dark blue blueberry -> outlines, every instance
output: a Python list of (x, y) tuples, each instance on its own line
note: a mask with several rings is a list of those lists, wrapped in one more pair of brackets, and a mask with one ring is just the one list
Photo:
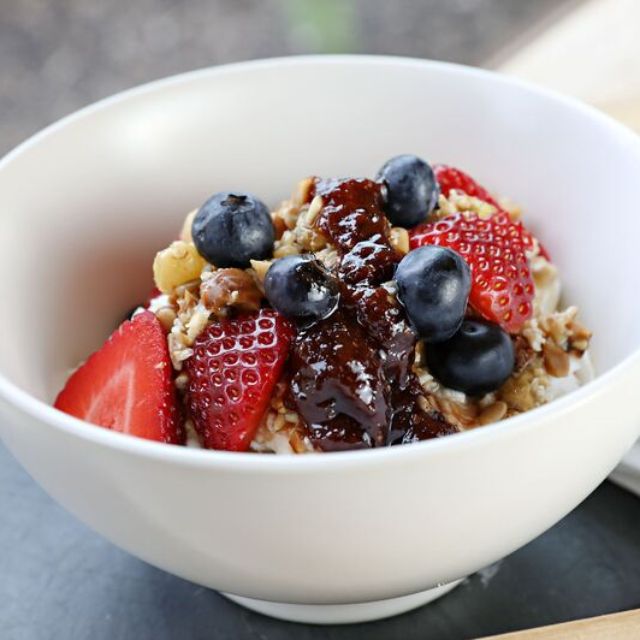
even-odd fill
[(444, 386), (461, 391), (472, 396), (482, 395), (496, 390), (508, 379), (514, 369), (515, 357), (513, 344), (508, 334), (497, 325), (486, 321), (466, 320), (456, 334), (449, 341), (428, 345), (426, 349), (426, 363), (433, 376)]
[(275, 236), (271, 217), (266, 205), (249, 193), (220, 192), (215, 194), (204, 203), (195, 216), (192, 227), (192, 237), (198, 252), (209, 262), (218, 267), (225, 268), (229, 267), (242, 268), (248, 267), (251, 259), (259, 260), (271, 258)]
[(269, 302), (277, 311), (290, 318), (305, 322), (310, 322), (326, 318), (336, 309), (340, 296), (338, 283), (320, 262), (311, 256), (305, 255), (292, 255), (276, 260), (267, 272), (264, 283), (265, 294)]
[(439, 194), (439, 187), (433, 171), (428, 163), (414, 155), (400, 155), (389, 160), (378, 172), (377, 179), (382, 182), (383, 186), (382, 192), (386, 216), (393, 225), (409, 228), (423, 222), (435, 207), (437, 203)]
[(409, 319), (419, 335), (427, 342), (440, 342), (448, 339), (459, 329), (464, 317), (471, 285), (471, 280), (469, 267), (460, 255), (451, 249), (430, 245), (426, 245), (410, 252), (399, 263), (395, 276), (398, 298), (405, 308)]

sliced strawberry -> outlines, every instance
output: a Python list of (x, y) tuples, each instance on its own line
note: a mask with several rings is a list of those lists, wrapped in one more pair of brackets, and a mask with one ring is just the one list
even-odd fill
[[(526, 228), (522, 225), (522, 238), (525, 249), (528, 255), (540, 255), (550, 262), (552, 261), (548, 252), (539, 240)], [(537, 246), (537, 252), (536, 249), (536, 244)]]
[[(461, 191), (472, 197), (477, 198), (494, 206), (500, 213), (505, 211), (482, 185), (478, 183), (470, 176), (459, 169), (445, 165), (435, 165), (433, 169), (437, 180), (440, 186), (441, 193), (447, 198), (451, 190), (456, 190)], [(534, 240), (534, 236), (524, 227), (522, 229), (522, 238), (525, 244), (526, 251), (532, 250), (536, 241), (538, 245), (538, 253), (551, 262), (550, 257), (544, 246), (538, 241)]]
[(525, 252), (530, 237), (519, 222), (513, 222), (505, 212), (500, 212), (484, 220), (471, 213), (457, 213), (431, 223), (424, 224), (410, 231), (410, 245), (412, 249), (425, 245), (437, 245), (449, 247), (462, 255), (470, 267), (472, 275), (472, 286), (469, 301), (473, 308), (487, 319), (498, 323), (507, 331), (515, 333), (520, 329), (524, 321), (531, 317), (534, 286)]
[(459, 169), (446, 165), (434, 165), (433, 170), (440, 187), (441, 193), (447, 198), (451, 190), (456, 190), (461, 191), (470, 196), (475, 197), (494, 206), (499, 209), (499, 205), (486, 189), (479, 184), (470, 176)]
[(124, 321), (99, 350), (89, 357), (87, 361), (73, 373), (56, 399), (54, 406), (60, 410), (97, 425), (144, 438), (170, 443), (179, 443), (183, 441), (183, 433), (180, 423), (165, 332), (153, 313), (146, 311), (137, 315), (130, 321)]
[(193, 356), (186, 361), (185, 368), (189, 378), (186, 394), (186, 407), (206, 448), (240, 451), (247, 450), (266, 411), (275, 386), (282, 373), (293, 334), (291, 324), (274, 310), (263, 309), (258, 312), (213, 322), (196, 338)]

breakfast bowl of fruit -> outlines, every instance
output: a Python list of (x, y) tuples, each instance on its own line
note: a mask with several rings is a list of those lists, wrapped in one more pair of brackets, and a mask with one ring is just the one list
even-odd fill
[(512, 552), (557, 522), (604, 479), (639, 434), (640, 412), (633, 394), (640, 371), (640, 338), (633, 329), (639, 309), (631, 285), (640, 265), (635, 239), (638, 225), (632, 204), (640, 197), (640, 144), (631, 133), (587, 106), (494, 74), (453, 65), (395, 58), (334, 56), (261, 61), (199, 71), (146, 85), (90, 106), (43, 131), (4, 158), (0, 165), (0, 205), (2, 209), (5, 324), (0, 341), (0, 436), (38, 483), (68, 510), (115, 544), (159, 568), (217, 590), (249, 608), (288, 620), (346, 622), (379, 618), (410, 609), (444, 594), (466, 576)]

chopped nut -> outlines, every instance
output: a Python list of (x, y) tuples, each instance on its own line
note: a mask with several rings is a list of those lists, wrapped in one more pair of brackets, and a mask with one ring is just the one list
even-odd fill
[(168, 335), (168, 343), (170, 356), (175, 370), (180, 371), (182, 368), (183, 361), (189, 358), (193, 354), (193, 350), (186, 345), (186, 336), (177, 329), (174, 324), (174, 327)]
[(192, 232), (192, 226), (194, 218), (198, 211), (198, 208), (188, 213), (185, 219), (179, 236), (181, 240), (187, 243), (193, 243)]
[(181, 390), (185, 390), (188, 384), (189, 380), (188, 376), (185, 372), (181, 372), (175, 379), (175, 385), (177, 389)]
[(476, 404), (471, 402), (467, 403), (457, 402), (443, 396), (433, 397), (437, 405), (438, 410), (443, 414), (447, 421), (460, 428), (471, 428), (477, 425), (478, 408)]
[(507, 212), (512, 220), (515, 221), (520, 220), (522, 213), (521, 207), (516, 204), (507, 197), (502, 197), (498, 199), (498, 203), (501, 209)]
[(309, 226), (313, 225), (317, 217), (321, 211), (323, 206), (323, 201), (321, 196), (316, 195), (311, 202), (309, 206), (308, 210), (306, 214), (306, 224)]
[(200, 279), (195, 279), (184, 283), (176, 288), (171, 299), (175, 299), (183, 303), (183, 307), (196, 302), (196, 295), (198, 292), (201, 283)]
[(197, 309), (190, 318), (187, 324), (187, 344), (191, 346), (200, 333), (203, 331), (209, 321), (210, 313), (200, 305), (198, 305)]
[(527, 342), (530, 348), (535, 352), (540, 352), (546, 339), (544, 334), (540, 328), (537, 318), (531, 318), (525, 322), (521, 331), (521, 335)]
[(296, 429), (291, 434), (289, 440), (291, 447), (295, 453), (303, 453), (313, 451), (313, 449), (311, 445), (306, 438), (303, 438)]
[(550, 283), (558, 278), (558, 271), (556, 267), (542, 256), (538, 255), (531, 259), (531, 271), (535, 286), (538, 288), (543, 288), (549, 285)]
[(532, 388), (532, 382), (535, 375), (533, 368), (527, 368), (517, 375), (513, 376), (507, 380), (498, 392), (500, 399), (507, 403), (510, 409), (514, 409), (519, 412), (527, 411), (533, 408), (538, 404)]
[(337, 251), (332, 247), (328, 246), (314, 254), (315, 256), (327, 269), (332, 270), (338, 266), (339, 258)]
[(285, 418), (283, 414), (278, 413), (275, 418), (273, 428), (274, 431), (280, 431), (285, 426), (286, 422)]
[(589, 341), (585, 339), (586, 340), (573, 340), (573, 338), (570, 342), (570, 347), (571, 351), (580, 355), (588, 349), (589, 345)]
[(197, 251), (194, 245), (183, 241), (175, 241), (167, 248), (157, 253), (153, 265), (154, 280), (157, 287), (164, 293), (171, 293), (180, 285), (199, 278), (206, 263)]
[(207, 310), (218, 316), (224, 316), (230, 306), (247, 311), (255, 311), (259, 309), (263, 297), (254, 279), (250, 273), (244, 270), (233, 268), (217, 270), (202, 283), (200, 290), (201, 301)]
[(391, 228), (389, 237), (390, 243), (399, 253), (404, 255), (409, 252), (409, 235), (407, 229), (400, 227)]
[(415, 348), (415, 357), (414, 361), (416, 367), (421, 368), (425, 361), (425, 350), (423, 341), (417, 341)]
[(472, 213), (476, 215), (481, 219), (486, 219), (496, 213), (496, 207), (484, 201), (458, 190), (452, 189), (447, 197), (440, 195), (438, 202), (438, 208), (431, 214), (430, 219), (439, 219), (455, 213)]
[(482, 425), (486, 425), (503, 419), (507, 413), (508, 408), (506, 403), (502, 401), (497, 401), (482, 410), (478, 417), (478, 422)]
[(569, 344), (570, 348), (579, 352), (585, 352), (588, 348), (592, 333), (580, 323), (576, 320), (572, 321), (568, 327), (570, 331)]
[(326, 238), (312, 227), (306, 226), (306, 224), (298, 224), (294, 230), (295, 242), (298, 247), (301, 247), (307, 251), (316, 252), (326, 247), (327, 243)]
[(274, 258), (278, 259), (290, 255), (295, 255), (300, 253), (299, 247), (294, 243), (288, 243), (278, 244), (278, 242), (274, 252)]
[(293, 424), (297, 424), (299, 420), (299, 417), (297, 413), (293, 412), (288, 412), (284, 414), (285, 420), (285, 421)]
[(549, 338), (559, 346), (566, 347), (570, 334), (570, 326), (575, 320), (577, 313), (577, 307), (571, 306), (563, 311), (553, 313), (540, 319), (539, 322), (540, 327), (547, 336)]
[(478, 401), (478, 407), (480, 411), (495, 403), (496, 401), (496, 396), (495, 392), (489, 392), (481, 397)]
[(155, 313), (156, 316), (165, 330), (165, 331), (169, 332), (177, 316), (176, 312), (173, 307), (169, 306), (159, 308)]
[(199, 281), (194, 281), (197, 283), (192, 288), (191, 283), (189, 283), (177, 288), (175, 294), (172, 298), (178, 306), (178, 317), (183, 324), (187, 323), (190, 317), (193, 312), (198, 300), (198, 290), (200, 285)]
[(568, 354), (556, 344), (547, 341), (543, 347), (544, 364), (545, 369), (549, 374), (555, 377), (564, 377), (568, 375), (570, 371), (570, 359)]
[(259, 282), (263, 283), (267, 272), (272, 264), (272, 261), (268, 260), (251, 260), (250, 263), (252, 268), (255, 272), (257, 278)]
[(274, 211), (271, 215), (274, 228), (275, 236), (276, 240), (280, 239), (287, 228), (285, 223), (283, 219)]
[(536, 356), (536, 352), (532, 347), (526, 335), (517, 335), (513, 338), (513, 342), (515, 354), (515, 363), (514, 370), (516, 373), (526, 369)]
[[(277, 224), (276, 230), (278, 230), (284, 226), (284, 229), (292, 230), (295, 227), (299, 217), (301, 208), (301, 203), (297, 203), (292, 200), (283, 201), (277, 209), (271, 214), (275, 225)], [(276, 223), (275, 220), (280, 220), (281, 222)]]
[(300, 205), (308, 201), (310, 193), (314, 183), (314, 178), (308, 177), (303, 179), (299, 182), (293, 195), (292, 199), (296, 204)]
[(308, 207), (303, 207), (294, 227), (289, 235), (283, 233), (282, 244), (293, 242), (297, 247), (307, 251), (316, 252), (326, 247), (327, 243), (325, 236), (316, 229), (314, 224), (318, 215), (322, 209), (322, 199), (317, 195)]

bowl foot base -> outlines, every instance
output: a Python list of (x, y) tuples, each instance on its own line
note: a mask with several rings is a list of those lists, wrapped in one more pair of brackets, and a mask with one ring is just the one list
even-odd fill
[(315, 624), (343, 624), (363, 622), (381, 619), (397, 615), (426, 604), (446, 594), (462, 581), (457, 580), (428, 590), (405, 596), (383, 600), (352, 604), (322, 605), (291, 604), (253, 599), (226, 593), (222, 594), (236, 603), (249, 609), (268, 616), (288, 621)]

